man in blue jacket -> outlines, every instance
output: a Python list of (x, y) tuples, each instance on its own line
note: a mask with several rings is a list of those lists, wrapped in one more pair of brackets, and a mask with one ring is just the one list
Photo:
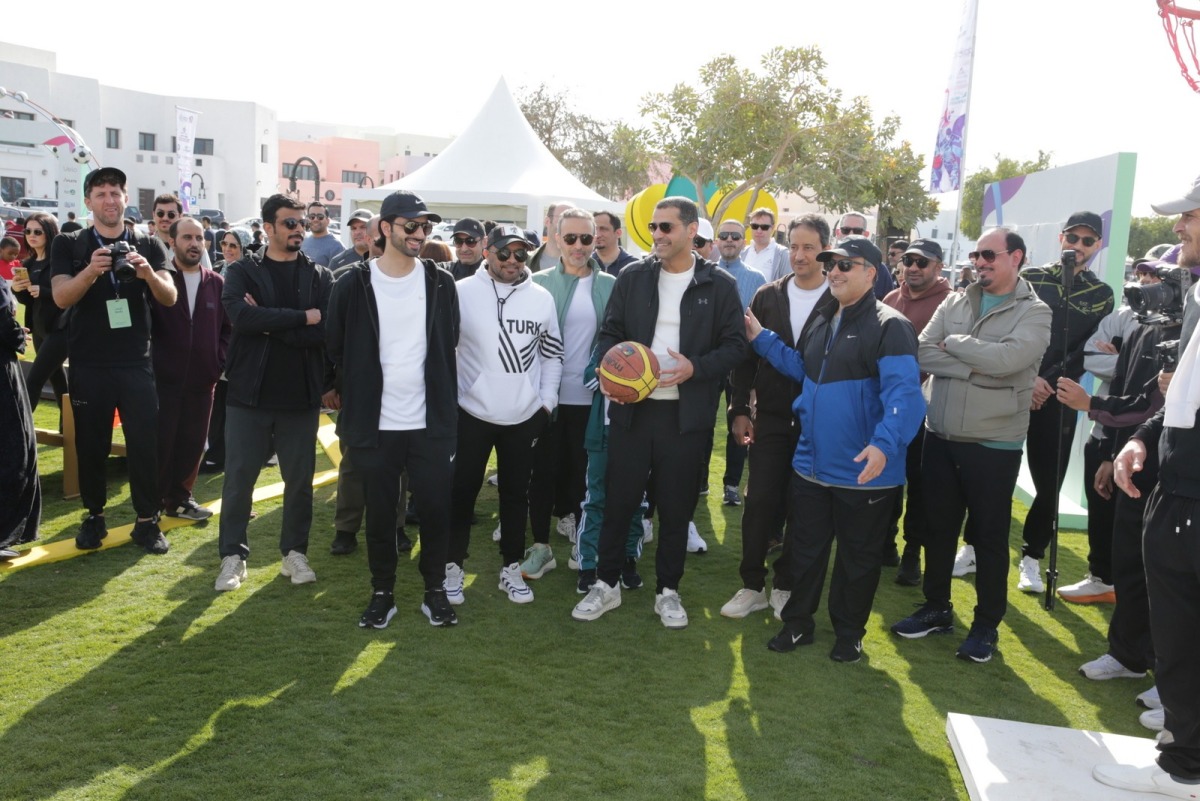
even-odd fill
[(838, 662), (857, 662), (862, 654), (861, 642), (881, 572), (882, 546), (895, 498), (905, 481), (905, 453), (925, 414), (925, 404), (920, 392), (916, 337), (911, 324), (902, 314), (876, 301), (873, 291), (883, 256), (877, 247), (863, 236), (851, 236), (816, 257), (826, 264), (830, 290), (838, 305), (823, 308), (794, 350), (747, 311), (746, 334), (756, 352), (804, 388), (792, 407), (799, 417), (801, 433), (793, 461), (787, 530), (793, 582), (792, 594), (782, 610), (783, 629), (767, 644), (772, 651), (788, 652), (813, 642), (814, 622), (834, 536), (838, 542), (828, 608), (837, 639), (829, 657)]

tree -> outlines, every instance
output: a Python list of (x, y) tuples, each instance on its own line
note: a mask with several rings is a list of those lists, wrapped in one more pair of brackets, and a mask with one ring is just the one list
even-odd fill
[(991, 169), (980, 170), (972, 174), (963, 184), (962, 190), (960, 229), (965, 236), (972, 240), (977, 240), (982, 232), (984, 190), (987, 184), (1044, 170), (1049, 168), (1051, 153), (1039, 151), (1037, 160), (1022, 162), (995, 154), (996, 166)]
[(531, 90), (523, 88), (518, 91), (518, 102), (527, 120), (539, 138), (564, 167), (582, 182), (605, 197), (623, 199), (645, 187), (650, 161), (642, 132), (623, 123), (604, 122), (577, 111), (572, 107), (566, 94), (543, 83)]
[(1132, 258), (1142, 258), (1148, 250), (1156, 245), (1164, 243), (1174, 243), (1178, 241), (1178, 236), (1172, 231), (1177, 218), (1173, 216), (1155, 216), (1131, 218), (1127, 254)]

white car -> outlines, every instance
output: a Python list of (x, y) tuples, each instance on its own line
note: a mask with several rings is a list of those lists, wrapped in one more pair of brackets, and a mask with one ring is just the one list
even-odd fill
[(457, 221), (449, 220), (445, 220), (435, 225), (430, 237), (431, 239), (440, 241), (451, 242), (453, 235), (453, 230), (454, 226)]

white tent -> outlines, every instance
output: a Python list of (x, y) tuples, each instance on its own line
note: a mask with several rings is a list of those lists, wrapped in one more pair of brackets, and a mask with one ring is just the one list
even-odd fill
[(435, 158), (400, 180), (375, 188), (345, 190), (342, 215), (347, 219), (355, 208), (368, 208), (376, 212), (383, 198), (399, 188), (418, 193), (435, 213), (450, 219), (465, 217), (517, 222), (540, 233), (544, 209), (551, 203), (563, 200), (590, 211), (624, 212), (624, 203), (616, 203), (596, 193), (568, 172), (537, 137), (508, 88), (503, 77), (470, 125)]

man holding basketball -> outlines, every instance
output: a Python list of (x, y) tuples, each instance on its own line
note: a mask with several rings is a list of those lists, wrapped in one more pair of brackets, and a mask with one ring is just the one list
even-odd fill
[(724, 378), (744, 356), (746, 346), (739, 295), (733, 277), (691, 252), (698, 227), (698, 208), (692, 200), (670, 196), (657, 203), (650, 226), (654, 242), (652, 255), (621, 270), (606, 310), (597, 345), (600, 355), (621, 341), (637, 341), (653, 350), (662, 367), (659, 386), (644, 402), (610, 405), (609, 458), (606, 475), (607, 501), (600, 536), (597, 581), (571, 614), (577, 620), (593, 620), (621, 604), (619, 581), (624, 560), (629, 522), (640, 504), (651, 471), (654, 475), (660, 530), (656, 561), (656, 612), (666, 628), (686, 628), (688, 619), (677, 591), (686, 558), (687, 527), (701, 490), (696, 471), (714, 427), (714, 412)]

